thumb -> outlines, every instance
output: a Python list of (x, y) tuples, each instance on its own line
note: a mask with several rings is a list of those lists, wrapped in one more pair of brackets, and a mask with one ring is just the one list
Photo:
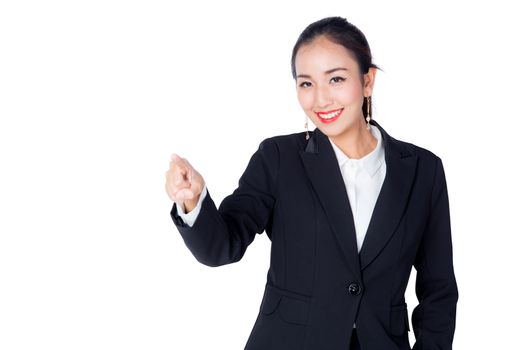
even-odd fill
[(194, 198), (195, 195), (194, 194), (190, 189), (180, 189), (182, 190), (178, 191), (175, 195), (176, 200), (182, 202)]

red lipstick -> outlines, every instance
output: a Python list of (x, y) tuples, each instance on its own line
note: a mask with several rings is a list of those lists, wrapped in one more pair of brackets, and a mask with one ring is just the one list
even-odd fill
[[(341, 109), (330, 110), (332, 111), (320, 112), (316, 112), (316, 114), (321, 122), (326, 123), (331, 123), (338, 119), (338, 118), (341, 114), (344, 108), (339, 108)], [(330, 116), (330, 117), (327, 116), (331, 115)]]

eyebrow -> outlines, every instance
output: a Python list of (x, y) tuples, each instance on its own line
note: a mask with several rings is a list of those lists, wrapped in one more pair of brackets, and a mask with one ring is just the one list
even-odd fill
[[(347, 71), (349, 69), (342, 67), (338, 67), (336, 68), (335, 68), (325, 71), (325, 75), (327, 75), (334, 72), (339, 70), (343, 70)], [(297, 75), (297, 78), (311, 78), (311, 76), (303, 74), (299, 75)]]

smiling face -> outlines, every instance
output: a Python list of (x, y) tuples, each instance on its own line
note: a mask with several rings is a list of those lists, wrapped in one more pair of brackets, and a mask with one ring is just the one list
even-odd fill
[(364, 96), (371, 96), (372, 92), (375, 73), (375, 68), (370, 68), (368, 73), (363, 76), (360, 72), (358, 63), (348, 52), (346, 48), (329, 40), (324, 36), (319, 36), (310, 43), (302, 46), (296, 54), (295, 65), (297, 76), (296, 86), (299, 103), (310, 120), (326, 135), (336, 138), (345, 134), (350, 130), (362, 127), (366, 129), (366, 122), (363, 115), (362, 108)]

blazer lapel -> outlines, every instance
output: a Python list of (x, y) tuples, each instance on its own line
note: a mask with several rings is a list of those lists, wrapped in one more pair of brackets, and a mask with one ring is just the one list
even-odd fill
[(355, 226), (351, 209), (345, 187), (344, 181), (339, 167), (335, 153), (326, 135), (324, 135), (317, 127), (311, 134), (305, 149), (299, 151), (305, 170), (324, 210), (333, 233), (340, 247), (350, 269), (361, 280), (360, 265), (357, 249)]
[(409, 196), (415, 177), (417, 161), (417, 155), (410, 152), (405, 145), (392, 137), (374, 120), (370, 120), (371, 123), (379, 128), (385, 142), (385, 159), (387, 167), (386, 172), (386, 176), (375, 205), (363, 244), (359, 256), (361, 265), (361, 269), (365, 269), (374, 259), (388, 242), (390, 238), (396, 230), (400, 222), (408, 202)]
[(330, 223), (332, 230), (350, 268), (360, 277), (360, 271), (367, 267), (379, 253), (395, 231), (404, 212), (415, 175), (417, 156), (409, 152), (404, 145), (389, 135), (374, 119), (369, 122), (378, 127), (381, 132), (385, 146), (386, 176), (377, 199), (361, 250), (358, 255), (354, 221), (343, 178), (333, 149), (327, 137), (317, 128), (312, 132), (305, 149), (299, 151), (305, 170), (324, 209)]

